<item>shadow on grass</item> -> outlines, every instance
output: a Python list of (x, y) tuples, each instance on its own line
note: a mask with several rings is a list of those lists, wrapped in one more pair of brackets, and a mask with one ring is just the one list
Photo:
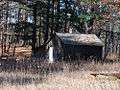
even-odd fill
[[(2, 58), (4, 59), (0, 59), (0, 85), (8, 84), (13, 85), (26, 85), (31, 84), (35, 83), (33, 84), (38, 84), (42, 82), (44, 78), (41, 76), (46, 75), (46, 76), (50, 73), (62, 71), (63, 69), (62, 63), (58, 62), (50, 63), (49, 64), (47, 60), (43, 60), (35, 58), (28, 58), (18, 59), (20, 60), (13, 58)], [(17, 72), (18, 74), (15, 73)], [(25, 74), (20, 74), (23, 73)]]
[[(14, 75), (12, 76), (12, 75), (9, 75), (9, 74), (4, 76), (0, 76), (0, 85), (7, 85), (8, 84), (8, 85), (29, 85), (29, 84), (39, 84), (39, 83), (42, 83), (43, 79), (42, 77), (28, 76), (26, 75), (26, 76), (21, 75), (21, 76), (17, 76), (16, 75), (14, 76)], [(20, 74), (19, 74), (20, 75)]]

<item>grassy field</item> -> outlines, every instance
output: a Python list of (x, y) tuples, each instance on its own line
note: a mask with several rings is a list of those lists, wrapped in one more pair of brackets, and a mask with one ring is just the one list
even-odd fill
[[(18, 71), (4, 71), (0, 73), (0, 90), (120, 90), (120, 63), (106, 63), (102, 64), (100, 63), (86, 62), (82, 62), (78, 64), (72, 63), (73, 64), (67, 63), (68, 64), (63, 63), (63, 70), (61, 71), (49, 71), (49, 73), (47, 74), (30, 73), (26, 72)], [(58, 65), (57, 63), (56, 65)]]

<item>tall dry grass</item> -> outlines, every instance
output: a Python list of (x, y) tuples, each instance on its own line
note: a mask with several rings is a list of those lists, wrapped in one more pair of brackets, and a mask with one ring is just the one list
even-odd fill
[(15, 65), (9, 63), (9, 60), (6, 64), (5, 62), (2, 64), (7, 66), (7, 68), (1, 65), (0, 68), (1, 72), (0, 73), (0, 90), (120, 90), (120, 77), (119, 79), (120, 73), (120, 63), (118, 62), (106, 63), (102, 63), (98, 62), (96, 63), (93, 59), (92, 63), (91, 61), (84, 61), (66, 62), (56, 62), (52, 64), (50, 64), (45, 60), (43, 61), (39, 60), (35, 60), (31, 61), (30, 59), (23, 59), (25, 60), (15, 62), (16, 67), (11, 67)]
[[(56, 73), (45, 76), (44, 77), (43, 81), (41, 83), (41, 78), (40, 80), (38, 79), (36, 80), (40, 83), (35, 83), (34, 80), (30, 83), (25, 84), (25, 83), (22, 82), (22, 84), (14, 84), (16, 83), (12, 84), (6, 83), (4, 81), (4, 84), (0, 85), (0, 90), (120, 90), (120, 80), (115, 77), (111, 76), (96, 75), (98, 76), (94, 77), (94, 76), (87, 73), (88, 74), (82, 73), (81, 73), (77, 71), (78, 72), (71, 72), (67, 73), (69, 72)], [(31, 75), (30, 74), (31, 78), (33, 78), (31, 77), (37, 78), (37, 76)], [(24, 77), (27, 75), (22, 75), (20, 76)], [(15, 75), (14, 78), (11, 79), (15, 79)], [(9, 76), (11, 73), (8, 75)], [(39, 75), (38, 77), (40, 77)], [(18, 76), (17, 77), (18, 79)]]

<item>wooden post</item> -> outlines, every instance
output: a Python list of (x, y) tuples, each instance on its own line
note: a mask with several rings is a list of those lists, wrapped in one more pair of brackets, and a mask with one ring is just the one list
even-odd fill
[(54, 55), (53, 50), (53, 46), (50, 46), (48, 55), (49, 57), (49, 63), (53, 63), (54, 61), (53, 53)]

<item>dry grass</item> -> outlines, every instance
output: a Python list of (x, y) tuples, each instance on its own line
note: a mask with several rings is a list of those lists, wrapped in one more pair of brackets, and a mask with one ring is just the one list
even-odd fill
[[(20, 57), (31, 56), (32, 52), (30, 45), (29, 47), (17, 47), (16, 46), (14, 55), (18, 57)], [(4, 55), (10, 56), (8, 55), (13, 55), (14, 46), (12, 47), (10, 47), (8, 51), (9, 52), (4, 53)], [(2, 49), (0, 44), (0, 56), (2, 53)], [(8, 48), (7, 46), (6, 48)]]
[[(99, 75), (95, 77), (89, 74), (83, 74), (79, 72), (75, 72), (69, 73), (63, 72), (65, 73), (60, 73), (52, 74), (47, 76), (45, 80), (44, 78), (44, 82), (36, 83), (38, 84), (34, 83), (29, 84), (17, 85), (12, 85), (8, 84), (2, 85), (0, 86), (0, 90), (120, 90), (120, 80), (115, 77), (109, 76), (107, 76)], [(35, 75), (34, 77), (36, 77)], [(39, 79), (38, 80), (39, 82)]]
[(107, 57), (105, 58), (108, 59), (110, 61), (115, 61), (119, 60), (119, 55), (115, 53), (108, 53)]
[[(63, 71), (57, 72), (52, 72), (47, 75), (45, 74), (35, 74), (19, 72), (16, 71), (12, 72), (1, 72), (0, 75), (0, 90), (120, 90), (120, 79), (114, 75), (113, 74), (120, 76), (120, 74), (116, 74), (120, 72), (120, 63), (103, 63), (105, 64), (97, 63), (96, 64), (91, 62), (82, 62), (80, 63), (63, 63)], [(97, 75), (96, 76), (92, 75), (93, 73), (96, 74), (97, 72)], [(57, 64), (56, 64), (57, 66), (59, 65)]]

